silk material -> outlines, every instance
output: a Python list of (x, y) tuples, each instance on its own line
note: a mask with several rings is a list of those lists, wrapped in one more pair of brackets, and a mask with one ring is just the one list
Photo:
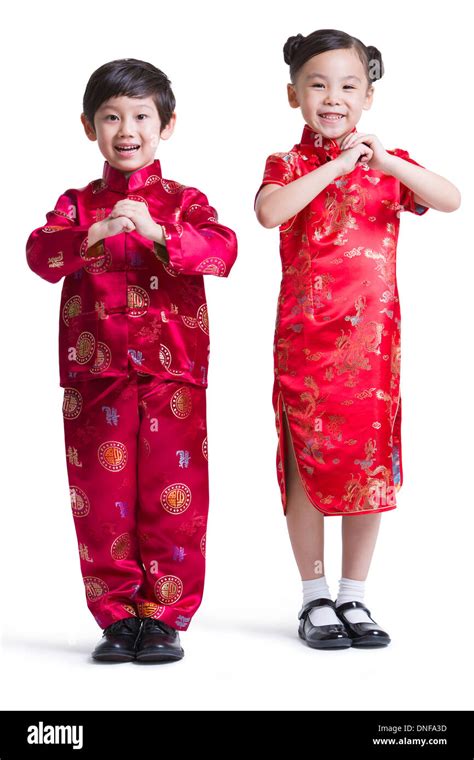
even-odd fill
[[(282, 414), (286, 412), (300, 476), (311, 503), (325, 515), (362, 514), (386, 511), (397, 507), (396, 494), (402, 484), (400, 368), (400, 309), (396, 278), (396, 254), (401, 210), (423, 215), (428, 209), (415, 203), (413, 192), (394, 177), (371, 169), (364, 162), (347, 175), (336, 178), (305, 208), (280, 226), (280, 248), (282, 275), (275, 326), (273, 403), (278, 439), (276, 466), (284, 513), (287, 507), (286, 456)], [(306, 125), (300, 141), (288, 152), (273, 153), (267, 158), (262, 185), (273, 184), (284, 186), (338, 156), (342, 151), (335, 140), (327, 139)], [(405, 150), (395, 149), (387, 152), (418, 165)]]
[[(102, 179), (94, 180), (82, 189), (69, 189), (59, 197), (54, 210), (46, 214), (47, 224), (31, 232), (27, 244), (27, 260), (30, 268), (47, 281), (54, 283), (64, 277), (61, 301), (59, 336), (60, 384), (64, 387), (74, 380), (126, 375), (129, 356), (138, 370), (165, 379), (177, 379), (207, 387), (209, 340), (209, 324), (203, 274), (228, 277), (237, 254), (237, 243), (234, 231), (218, 223), (217, 213), (200, 190), (162, 177), (159, 159), (132, 173), (129, 178), (105, 161)], [(170, 264), (162, 263), (162, 248), (135, 231), (106, 238), (102, 243), (103, 256), (85, 259), (88, 248), (88, 229), (95, 222), (106, 218), (117, 201), (126, 198), (146, 203), (154, 221), (163, 225)]]
[(65, 440), (72, 512), (76, 530), (81, 568), (88, 608), (102, 629), (117, 620), (130, 616), (158, 618), (175, 628), (186, 630), (202, 599), (205, 573), (205, 549), (209, 494), (206, 419), (206, 389), (172, 379), (165, 382), (154, 376), (138, 374), (132, 365), (128, 377), (98, 378), (91, 382), (74, 382), (64, 390), (63, 409)]

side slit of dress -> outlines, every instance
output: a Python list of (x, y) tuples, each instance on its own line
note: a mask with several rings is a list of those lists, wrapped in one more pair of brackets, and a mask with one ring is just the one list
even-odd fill
[(293, 441), (290, 427), (281, 390), (278, 395), (277, 412), (278, 410), (279, 430), (279, 454), (282, 471), (282, 480), (284, 499), (284, 506), (283, 504), (284, 515), (286, 515), (288, 502), (287, 472), (288, 468), (287, 463), (287, 449), (285, 437), (285, 427), (288, 434), (288, 438), (291, 444), (295, 464), (303, 489), (310, 504), (324, 515), (326, 514), (313, 502), (307, 488), (299, 466)]

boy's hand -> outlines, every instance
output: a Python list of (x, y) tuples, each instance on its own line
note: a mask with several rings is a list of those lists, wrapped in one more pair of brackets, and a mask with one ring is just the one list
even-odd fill
[(351, 134), (345, 137), (340, 146), (343, 151), (350, 150), (361, 145), (368, 153), (367, 157), (363, 160), (372, 169), (384, 172), (387, 171), (390, 156), (387, 152), (378, 138), (372, 134)]
[(90, 226), (88, 233), (88, 243), (89, 247), (85, 255), (86, 258), (96, 258), (100, 257), (104, 254), (104, 250), (102, 242), (104, 238), (113, 236), (123, 232), (132, 232), (135, 228), (133, 222), (128, 218), (124, 216), (113, 217), (110, 216)]
[(152, 219), (147, 206), (144, 202), (127, 199), (123, 199), (116, 203), (111, 212), (109, 218), (119, 218), (126, 217), (134, 226), (133, 228), (142, 236), (155, 241), (161, 236), (161, 227)]

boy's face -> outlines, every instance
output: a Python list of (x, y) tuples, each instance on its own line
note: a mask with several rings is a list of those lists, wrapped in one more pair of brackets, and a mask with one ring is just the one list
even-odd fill
[(366, 74), (361, 61), (353, 49), (338, 49), (319, 54), (309, 59), (297, 73), (295, 84), (288, 84), (288, 97), (290, 105), (294, 108), (301, 108), (302, 115), (306, 123), (317, 132), (340, 143), (358, 122), (363, 110), (370, 109), (373, 97), (373, 87), (368, 85)]
[[(160, 139), (168, 139), (174, 130), (176, 115), (173, 114), (168, 125), (162, 131), (160, 118), (152, 96), (133, 98), (126, 96), (118, 96), (105, 101), (96, 112), (93, 127), (83, 113), (81, 118), (87, 137), (93, 141), (97, 140), (100, 151), (111, 166), (125, 173), (127, 177), (133, 172), (150, 164), (155, 160), (155, 155)], [(130, 151), (123, 149), (134, 146)]]

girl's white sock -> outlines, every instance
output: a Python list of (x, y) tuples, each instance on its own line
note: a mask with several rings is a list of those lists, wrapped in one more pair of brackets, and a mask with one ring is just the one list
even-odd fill
[[(303, 606), (309, 602), (321, 598), (327, 598), (332, 599), (328, 585), (325, 576), (320, 577), (320, 578), (302, 581), (303, 591)], [(325, 605), (320, 607), (313, 608), (309, 614), (309, 618), (312, 624), (316, 626), (339, 624), (341, 622), (337, 616), (333, 608)]]
[[(339, 590), (336, 602), (336, 608), (343, 603), (350, 601), (358, 601), (364, 604), (365, 581), (362, 581), (341, 577), (339, 584)], [(369, 622), (373, 622), (368, 616), (366, 612), (358, 607), (353, 609), (345, 610), (344, 614), (350, 623)]]

